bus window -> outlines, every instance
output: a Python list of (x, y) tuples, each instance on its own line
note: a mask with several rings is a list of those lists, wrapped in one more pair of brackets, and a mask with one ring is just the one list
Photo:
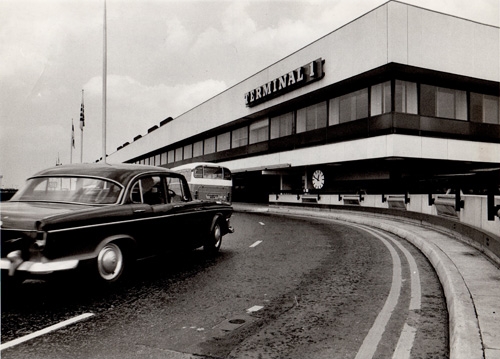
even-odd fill
[(215, 167), (205, 166), (204, 169), (203, 178), (212, 179), (221, 179), (223, 178), (222, 173), (222, 168), (220, 167)]
[(194, 178), (203, 178), (203, 166), (198, 166), (193, 170)]

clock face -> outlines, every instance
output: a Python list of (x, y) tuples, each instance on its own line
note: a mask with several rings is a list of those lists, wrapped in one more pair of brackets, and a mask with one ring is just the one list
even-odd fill
[(317, 189), (321, 189), (324, 185), (325, 177), (322, 171), (321, 170), (317, 170), (313, 173), (312, 178), (312, 183), (314, 188)]

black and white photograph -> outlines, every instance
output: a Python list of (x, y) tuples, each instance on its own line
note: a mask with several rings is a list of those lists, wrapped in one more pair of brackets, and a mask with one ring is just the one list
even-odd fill
[(500, 359), (500, 2), (496, 0), (4, 0), (0, 2), (0, 313), (0, 357), (6, 359), (158, 359)]

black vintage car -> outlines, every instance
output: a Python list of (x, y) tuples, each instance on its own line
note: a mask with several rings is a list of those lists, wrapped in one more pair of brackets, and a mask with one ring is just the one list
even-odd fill
[(229, 222), (232, 214), (232, 206), (222, 203), (193, 200), (187, 182), (182, 175), (160, 167), (124, 164), (80, 164), (54, 167), (40, 172), (28, 179), (26, 185), (14, 195), (10, 201), (1, 203), (1, 259), (2, 281), (84, 267), (89, 267), (97, 279), (106, 283), (118, 281), (129, 268), (131, 261), (170, 251), (191, 250), (201, 247), (211, 254), (219, 250), (223, 235), (234, 232)]

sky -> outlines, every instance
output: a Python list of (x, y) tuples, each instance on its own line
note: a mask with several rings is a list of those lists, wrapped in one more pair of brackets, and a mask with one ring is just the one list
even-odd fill
[[(305, 46), (388, 1), (385, 0), (115, 0), (106, 0), (107, 30), (106, 153), (111, 154), (125, 142), (132, 142), (135, 136), (146, 134), (148, 129), (168, 117), (174, 118)], [(103, 154), (102, 128), (103, 38), (104, 0), (0, 0), (0, 185), (5, 188), (19, 188), (29, 176), (58, 162), (63, 164), (97, 161)], [(406, 3), (499, 27), (500, 14), (499, 0), (405, 0)], [(79, 126), (82, 97), (85, 111), (85, 126), (82, 133)], [(75, 148), (71, 146), (72, 122), (74, 126)]]

